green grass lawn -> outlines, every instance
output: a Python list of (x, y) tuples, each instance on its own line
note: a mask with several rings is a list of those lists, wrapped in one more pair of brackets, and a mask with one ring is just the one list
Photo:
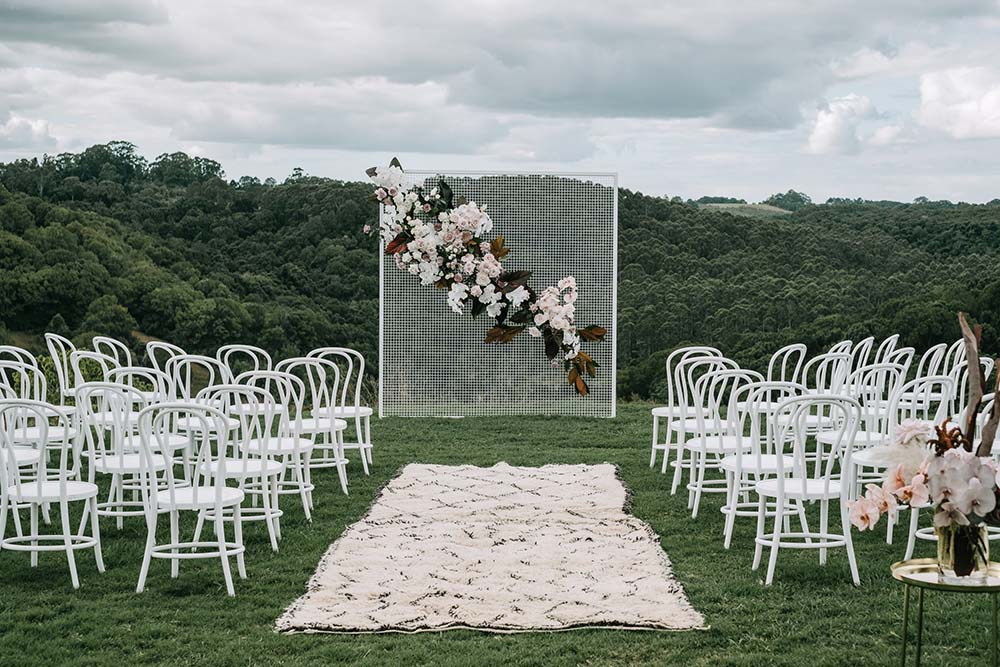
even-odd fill
[[(817, 552), (781, 551), (774, 587), (764, 588), (760, 572), (751, 572), (753, 524), (743, 520), (731, 551), (722, 549), (720, 496), (709, 495), (697, 520), (689, 519), (684, 496), (669, 496), (669, 480), (648, 467), (650, 426), (647, 405), (625, 404), (616, 420), (560, 418), (390, 419), (374, 421), (375, 462), (371, 477), (365, 477), (356, 462), (351, 465), (351, 496), (341, 495), (334, 470), (316, 472), (316, 508), (310, 525), (290, 497), (283, 498), (281, 553), (271, 553), (262, 523), (246, 530), (248, 581), (236, 581), (237, 598), (227, 598), (218, 560), (182, 561), (180, 579), (170, 580), (168, 562), (154, 560), (145, 593), (134, 594), (145, 531), (142, 519), (132, 519), (120, 533), (110, 521), (102, 524), (107, 573), (97, 574), (91, 552), (77, 552), (82, 589), (73, 591), (63, 555), (42, 553), (38, 569), (30, 569), (28, 554), (0, 551), (0, 667), (30, 666), (159, 664), (164, 665), (506, 665), (877, 665), (898, 664), (901, 588), (890, 579), (889, 564), (901, 558), (905, 530), (897, 528), (897, 545), (886, 546), (884, 529), (855, 536), (863, 586), (852, 587), (844, 550), (834, 550), (825, 569), (817, 566)], [(633, 512), (655, 528), (693, 605), (704, 614), (711, 630), (686, 632), (597, 630), (501, 635), (462, 630), (411, 635), (277, 635), (272, 630), (273, 621), (303, 590), (327, 546), (372, 503), (379, 488), (406, 462), (491, 465), (499, 461), (532, 467), (550, 463), (616, 463), (633, 494)], [(989, 609), (987, 596), (927, 595), (924, 665), (988, 665)], [(924, 543), (917, 555), (931, 555), (931, 547)]]

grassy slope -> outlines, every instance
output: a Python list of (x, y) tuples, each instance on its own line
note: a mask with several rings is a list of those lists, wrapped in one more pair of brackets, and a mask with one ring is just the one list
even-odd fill
[[(271, 554), (260, 523), (247, 530), (249, 580), (237, 583), (237, 598), (226, 598), (217, 561), (182, 562), (180, 579), (171, 580), (166, 562), (154, 561), (146, 593), (134, 594), (144, 530), (134, 519), (119, 534), (110, 523), (104, 525), (106, 574), (98, 576), (89, 553), (78, 557), (83, 589), (73, 592), (63, 556), (43, 553), (38, 570), (29, 569), (27, 554), (0, 552), (0, 665), (287, 665), (343, 664), (376, 665), (805, 665), (885, 665), (897, 661), (901, 590), (890, 579), (887, 566), (901, 555), (902, 545), (886, 546), (882, 530), (856, 539), (863, 586), (852, 588), (843, 551), (834, 551), (825, 570), (817, 568), (815, 552), (781, 552), (775, 586), (765, 589), (750, 568), (753, 526), (743, 521), (732, 551), (723, 551), (718, 496), (709, 497), (698, 520), (689, 520), (682, 496), (670, 497), (665, 478), (648, 468), (648, 405), (624, 405), (617, 420), (518, 418), (380, 420), (373, 423), (376, 448), (374, 473), (366, 479), (354, 463), (350, 498), (340, 495), (333, 471), (319, 472), (314, 523), (305, 524), (300, 509), (286, 499), (281, 553)], [(408, 461), (489, 465), (502, 460), (522, 465), (611, 461), (620, 465), (623, 477), (633, 492), (633, 512), (653, 525), (694, 605), (706, 615), (711, 630), (685, 633), (590, 630), (547, 634), (497, 635), (465, 631), (400, 636), (277, 635), (270, 630), (273, 621), (300, 593), (328, 544), (365, 512), (380, 486)], [(987, 597), (937, 594), (927, 598), (924, 664), (986, 665), (989, 641)]]

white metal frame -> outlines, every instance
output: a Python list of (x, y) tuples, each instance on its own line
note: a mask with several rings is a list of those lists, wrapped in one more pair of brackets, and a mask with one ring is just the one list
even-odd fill
[[(423, 179), (440, 175), (448, 177), (531, 176), (566, 178), (574, 178), (600, 183), (600, 179), (610, 179), (610, 186), (613, 190), (612, 218), (614, 226), (611, 269), (613, 274), (611, 289), (611, 312), (613, 321), (609, 323), (609, 339), (600, 344), (610, 347), (610, 363), (600, 368), (599, 372), (607, 375), (611, 387), (609, 412), (601, 416), (614, 418), (617, 413), (616, 387), (617, 367), (617, 353), (618, 251), (618, 172), (552, 172), (517, 170), (408, 170), (407, 175)], [(386, 260), (383, 243), (380, 239), (379, 250), (379, 338), (378, 413), (380, 418), (386, 416), (385, 395), (386, 386), (385, 377), (385, 282)], [(577, 398), (567, 386), (567, 398), (585, 401), (593, 400), (592, 396)], [(553, 374), (557, 382), (565, 384), (560, 369), (553, 369)], [(465, 414), (435, 415), (461, 417)], [(581, 325), (598, 324), (580, 321)], [(491, 205), (496, 203), (485, 201), (480, 203)], [(502, 230), (494, 231), (503, 234)]]

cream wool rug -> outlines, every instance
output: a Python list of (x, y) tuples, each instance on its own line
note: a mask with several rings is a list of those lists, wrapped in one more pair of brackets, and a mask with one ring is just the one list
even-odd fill
[(626, 512), (627, 493), (613, 465), (548, 465), (540, 468), (516, 467), (501, 463), (491, 467), (410, 464), (387, 485), (366, 516), (348, 528), (327, 550), (306, 591), (276, 622), (278, 632), (407, 632), (469, 628), (495, 632), (550, 631), (589, 626), (677, 630), (704, 628), (704, 619), (689, 603), (680, 585), (672, 576), (669, 562), (650, 526)]

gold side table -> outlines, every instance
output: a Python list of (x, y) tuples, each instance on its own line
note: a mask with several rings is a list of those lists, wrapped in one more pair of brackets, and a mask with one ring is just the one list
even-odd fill
[(915, 666), (919, 667), (921, 663), (924, 590), (934, 590), (948, 592), (989, 594), (991, 598), (992, 614), (992, 664), (996, 667), (1000, 667), (1000, 653), (998, 653), (998, 594), (1000, 590), (1000, 563), (994, 562), (989, 563), (986, 579), (971, 584), (950, 584), (939, 581), (937, 560), (933, 558), (923, 558), (897, 562), (891, 566), (892, 576), (904, 585), (904, 594), (902, 632), (901, 667), (905, 667), (908, 641), (908, 625), (911, 587), (916, 587), (918, 595), (917, 603), (916, 656)]

